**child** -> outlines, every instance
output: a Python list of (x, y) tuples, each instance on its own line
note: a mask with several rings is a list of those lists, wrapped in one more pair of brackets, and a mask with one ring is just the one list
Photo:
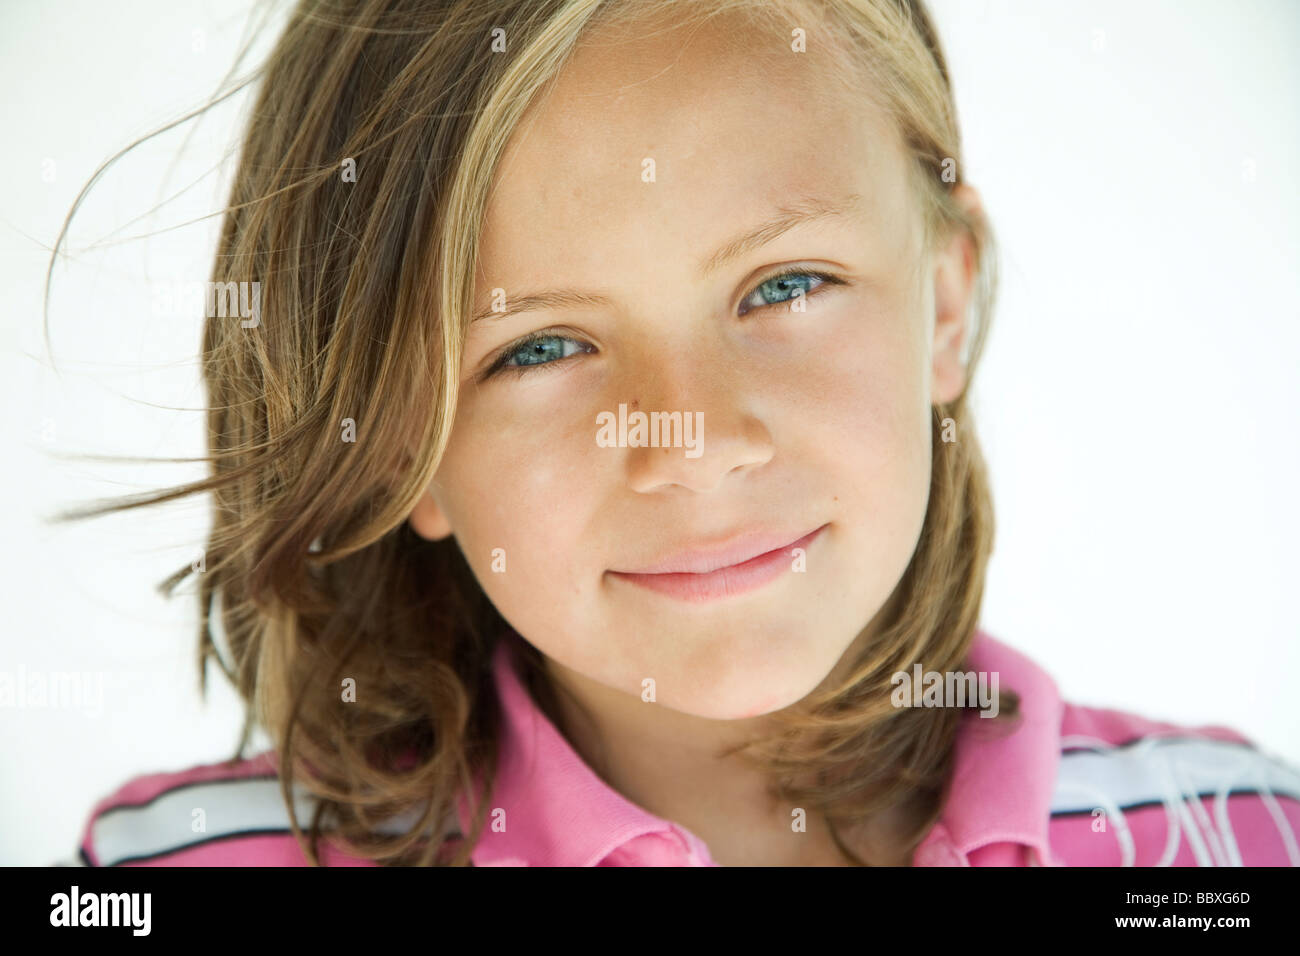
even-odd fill
[[(992, 232), (964, 171), (946, 63), (926, 8), (915, 0), (838, 0), (832, 3), (356, 0), (348, 4), (301, 3), (271, 58), (242, 154), (212, 279), (252, 290), (257, 318), (209, 317), (204, 338), (212, 477), (158, 497), (211, 490), (217, 505), (200, 581), (202, 661), (215, 656), (249, 705), (236, 760), (134, 779), (93, 808), (80, 850), (87, 865), (1299, 865), (1300, 775), (1224, 727), (1187, 728), (1064, 703), (1044, 670), (977, 627), (993, 525), (989, 488), (967, 397), (987, 329), (995, 285)], [(252, 723), (265, 727), (275, 749), (244, 758)]]

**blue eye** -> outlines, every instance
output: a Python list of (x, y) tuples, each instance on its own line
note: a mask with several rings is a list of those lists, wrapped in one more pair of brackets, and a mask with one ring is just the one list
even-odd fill
[[(552, 333), (533, 333), (506, 347), (479, 380), (485, 380), (500, 373), (518, 375), (528, 373), (540, 367), (557, 365), (561, 360), (582, 352), (591, 352), (593, 348), (576, 339)], [(808, 297), (811, 292), (822, 285), (844, 285), (845, 281), (827, 274), (792, 268), (770, 276), (757, 285), (741, 303), (741, 315), (756, 308), (764, 308), (791, 303), (799, 296)], [(820, 284), (809, 289), (808, 280), (815, 280)]]
[(508, 370), (514, 373), (522, 373), (536, 366), (549, 365), (582, 351), (590, 351), (590, 347), (572, 338), (555, 334), (538, 333), (530, 335), (506, 348), (486, 374), (490, 376), (500, 371)]
[(842, 280), (830, 275), (795, 268), (783, 271), (764, 280), (741, 302), (742, 315), (751, 309), (791, 303), (799, 296), (807, 297), (811, 291), (821, 285), (809, 288), (807, 280), (816, 280), (821, 284), (843, 284)]

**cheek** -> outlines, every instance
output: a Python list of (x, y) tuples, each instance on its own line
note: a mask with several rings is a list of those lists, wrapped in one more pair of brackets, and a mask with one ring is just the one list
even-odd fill
[(589, 523), (586, 503), (593, 497), (581, 484), (589, 470), (575, 466), (577, 434), (561, 439), (553, 429), (539, 428), (506, 415), (477, 414), (471, 409), (459, 416), (438, 476), (458, 542), (485, 592), (506, 618), (522, 629), (530, 614), (561, 603), (560, 596), (578, 586), (577, 570), (581, 564), (581, 537)]
[(860, 552), (893, 569), (901, 553), (913, 550), (928, 501), (931, 460), (931, 411), (927, 397), (926, 353), (921, 336), (920, 315), (901, 309), (869, 313), (841, 331), (841, 347), (826, 350), (811, 394), (819, 396), (815, 418), (816, 442), (826, 448), (820, 455), (837, 476), (832, 492), (838, 495), (848, 523), (858, 529), (871, 546)]
[(810, 401), (816, 399), (828, 432), (838, 434), (837, 444), (853, 455), (875, 459), (909, 452), (914, 459), (920, 447), (929, 448), (930, 410), (928, 399), (927, 350), (924, 343), (924, 324), (915, 303), (900, 295), (868, 303), (838, 316), (830, 323), (816, 361), (810, 358), (802, 366), (812, 371), (805, 390)]

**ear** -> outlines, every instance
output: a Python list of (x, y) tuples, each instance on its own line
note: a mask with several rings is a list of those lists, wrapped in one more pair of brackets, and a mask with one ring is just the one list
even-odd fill
[[(934, 278), (934, 335), (931, 353), (931, 404), (947, 403), (956, 399), (965, 387), (967, 380), (967, 370), (962, 355), (970, 330), (970, 308), (976, 275), (974, 245), (971, 236), (964, 230), (957, 230), (936, 254)], [(954, 186), (953, 197), (973, 215), (982, 217), (983, 211), (978, 192), (966, 185)]]
[(408, 521), (412, 529), (423, 538), (433, 541), (444, 539), (453, 532), (443, 510), (436, 500), (432, 489), (427, 489), (409, 515)]

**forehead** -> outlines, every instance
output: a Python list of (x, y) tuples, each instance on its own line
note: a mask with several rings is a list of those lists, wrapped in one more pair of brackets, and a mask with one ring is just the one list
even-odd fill
[(558, 276), (586, 282), (623, 264), (651, 266), (669, 257), (693, 269), (739, 228), (763, 219), (775, 208), (793, 200), (861, 195), (862, 222), (885, 234), (905, 228), (910, 216), (902, 153), (894, 127), (868, 97), (851, 93), (838, 60), (816, 46), (830, 39), (809, 29), (809, 52), (792, 52), (789, 37), (762, 31), (735, 18), (721, 17), (701, 25), (602, 28), (582, 41), (553, 84), (532, 107), (512, 135), (495, 178), (484, 221), (480, 264), (491, 284), (553, 282)]

